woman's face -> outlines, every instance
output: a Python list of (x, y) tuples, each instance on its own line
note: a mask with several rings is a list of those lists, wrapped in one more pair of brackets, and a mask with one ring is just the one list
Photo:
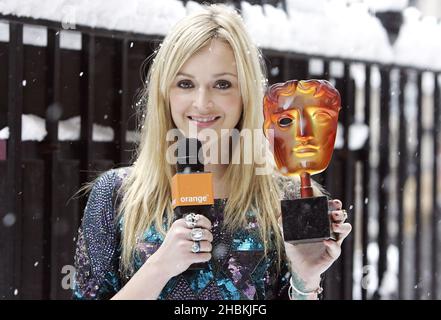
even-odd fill
[(170, 87), (170, 105), (172, 118), (176, 126), (188, 137), (190, 125), (197, 129), (198, 134), (202, 129), (209, 128), (215, 130), (219, 138), (222, 129), (234, 129), (239, 122), (242, 111), (242, 99), (240, 94), (235, 57), (230, 45), (218, 39), (214, 39), (206, 46), (189, 58), (177, 74)]

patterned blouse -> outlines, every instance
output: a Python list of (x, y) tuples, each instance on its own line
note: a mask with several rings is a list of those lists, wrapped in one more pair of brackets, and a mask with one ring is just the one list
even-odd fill
[[(287, 262), (283, 261), (281, 271), (277, 273), (277, 253), (272, 247), (265, 258), (254, 212), (247, 212), (248, 223), (247, 227), (231, 234), (223, 228), (223, 210), (227, 201), (223, 199), (216, 199), (212, 209), (213, 239), (212, 259), (200, 270), (188, 270), (170, 279), (157, 299), (239, 300), (244, 299), (288, 299), (288, 293), (290, 273)], [(116, 209), (115, 201), (118, 190), (131, 167), (108, 170), (96, 181), (89, 196), (79, 233), (75, 256), (75, 266), (76, 270), (73, 291), (73, 299), (108, 299), (115, 295), (129, 279), (122, 276), (119, 270), (120, 254), (120, 236), (122, 228), (121, 219), (115, 224)], [(144, 236), (135, 249), (134, 271), (138, 270), (143, 264), (159, 247), (164, 240), (162, 235), (153, 226), (143, 234)], [(299, 196), (299, 186), (290, 179), (283, 182), (283, 194), (281, 198), (295, 198)]]

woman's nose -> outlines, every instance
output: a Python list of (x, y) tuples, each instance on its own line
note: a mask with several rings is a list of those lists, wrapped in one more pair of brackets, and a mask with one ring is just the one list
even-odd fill
[(201, 88), (200, 88), (196, 91), (196, 95), (194, 101), (194, 106), (201, 112), (207, 111), (213, 107), (213, 103), (211, 99), (211, 96), (207, 89)]

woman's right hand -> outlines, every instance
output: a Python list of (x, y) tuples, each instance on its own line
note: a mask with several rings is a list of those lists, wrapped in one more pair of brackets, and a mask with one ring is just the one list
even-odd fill
[(209, 219), (202, 215), (197, 215), (198, 217), (194, 228), (201, 228), (203, 236), (200, 242), (200, 252), (196, 253), (192, 253), (192, 247), (194, 242), (191, 237), (192, 228), (190, 228), (184, 218), (176, 220), (171, 226), (162, 244), (158, 249), (148, 260), (154, 261), (171, 278), (183, 272), (189, 268), (189, 266), (195, 263), (207, 262), (211, 259), (211, 255), (213, 236), (210, 230), (212, 226)]

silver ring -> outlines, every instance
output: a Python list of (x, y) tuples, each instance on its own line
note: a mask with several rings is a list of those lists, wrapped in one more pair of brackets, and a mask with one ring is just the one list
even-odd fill
[(193, 228), (195, 227), (197, 222), (199, 218), (199, 216), (198, 215), (194, 213), (190, 213), (185, 216), (185, 221), (187, 225), (189, 228)]
[(191, 239), (194, 241), (198, 241), (202, 240), (203, 236), (203, 229), (199, 228), (193, 228), (190, 232)]
[(188, 228), (192, 229), (193, 228), (196, 226), (196, 222), (188, 221), (186, 220), (185, 222)]
[(194, 241), (192, 245), (191, 250), (193, 253), (197, 253), (200, 252), (200, 242), (198, 241)]
[(348, 215), (346, 210), (344, 209), (342, 209), (343, 215), (343, 221), (347, 219)]

